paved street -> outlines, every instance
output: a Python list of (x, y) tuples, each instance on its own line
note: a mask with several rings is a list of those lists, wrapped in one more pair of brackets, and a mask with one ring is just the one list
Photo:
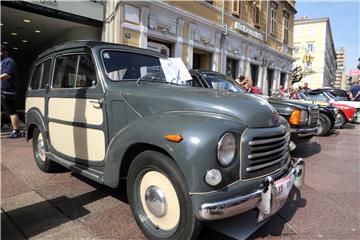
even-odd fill
[[(126, 200), (119, 192), (123, 189), (111, 189), (97, 184), (78, 175), (65, 170), (58, 173), (49, 174), (41, 172), (37, 167), (33, 158), (31, 144), (26, 142), (22, 139), (13, 140), (5, 139), (2, 133), (1, 164), (1, 215), (2, 239), (23, 239), (27, 238), (44, 239), (143, 239), (144, 237), (136, 225)], [(348, 126), (345, 130), (335, 131), (332, 135), (325, 137), (317, 137), (307, 144), (299, 145), (294, 154), (297, 157), (303, 157), (306, 161), (306, 180), (301, 192), (293, 191), (287, 205), (276, 215), (255, 232), (249, 238), (285, 239), (358, 239), (360, 234), (360, 191), (359, 187), (360, 165), (359, 153), (360, 135), (360, 126)], [(204, 239), (225, 239), (226, 237), (206, 227), (199, 238)]]

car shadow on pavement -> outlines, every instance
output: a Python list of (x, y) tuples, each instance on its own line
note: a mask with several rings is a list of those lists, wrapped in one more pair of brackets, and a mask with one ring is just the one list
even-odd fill
[(298, 143), (295, 150), (291, 152), (291, 156), (297, 158), (308, 158), (321, 152), (321, 146), (318, 142), (314, 141), (310, 141), (312, 142)]
[(280, 210), (280, 211), (273, 216), (261, 227), (247, 239), (256, 239), (261, 237), (274, 236), (288, 236), (290, 237), (297, 234), (295, 230), (288, 223), (292, 219), (296, 212), (299, 208), (303, 208), (306, 206), (307, 202), (305, 198), (302, 198), (301, 193), (299, 189), (295, 187), (293, 187), (284, 206)]
[(341, 128), (344, 129), (354, 129), (357, 127), (355, 125), (347, 123), (348, 124), (346, 124)]

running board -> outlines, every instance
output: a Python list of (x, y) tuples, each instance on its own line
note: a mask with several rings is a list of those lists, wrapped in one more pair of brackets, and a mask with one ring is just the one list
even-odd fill
[(53, 161), (69, 169), (74, 172), (86, 177), (101, 184), (104, 184), (103, 180), (103, 176), (102, 172), (97, 171), (93, 169), (86, 169), (75, 164), (75, 163), (68, 161), (53, 154), (49, 152), (46, 152), (46, 156), (52, 160)]

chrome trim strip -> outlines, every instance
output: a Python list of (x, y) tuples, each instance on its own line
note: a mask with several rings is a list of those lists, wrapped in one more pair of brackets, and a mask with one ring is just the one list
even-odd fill
[(283, 144), (285, 145), (281, 147), (274, 150), (269, 151), (261, 153), (257, 153), (248, 155), (249, 160), (250, 159), (260, 157), (267, 156), (281, 151), (287, 148), (288, 147), (287, 144)]
[(289, 150), (285, 149), (283, 151), (276, 154), (275, 155), (264, 158), (258, 159), (259, 160), (254, 160), (250, 161), (250, 164), (254, 164), (253, 165), (261, 163), (267, 161), (271, 160), (275, 158), (277, 159), (284, 156), (284, 153), (285, 155), (288, 151)]
[(268, 139), (261, 140), (257, 140), (249, 141), (248, 145), (253, 146), (253, 145), (257, 145), (269, 143), (276, 141), (278, 141), (284, 139), (288, 136), (289, 133), (284, 134), (286, 135), (280, 137)]
[(257, 151), (264, 150), (277, 147), (280, 146), (281, 146), (287, 143), (286, 139), (283, 140), (279, 143), (272, 145), (268, 145), (259, 147), (255, 146), (251, 146), (253, 147), (252, 150)]
[(217, 202), (211, 203), (205, 203), (200, 206), (198, 213), (200, 218), (206, 220), (213, 220), (225, 218), (233, 216), (250, 210), (256, 207), (261, 198), (262, 190), (258, 190), (254, 192), (244, 196), (240, 196), (233, 198)]
[(286, 154), (286, 155), (278, 159), (271, 162), (270, 162), (263, 164), (251, 167), (246, 168), (246, 169), (248, 172), (257, 170), (270, 166), (282, 161), (283, 160), (288, 157), (288, 154)]

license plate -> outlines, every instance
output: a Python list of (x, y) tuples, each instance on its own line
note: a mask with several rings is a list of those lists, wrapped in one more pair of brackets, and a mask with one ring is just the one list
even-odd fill
[(293, 175), (289, 175), (287, 176), (276, 181), (275, 180), (273, 195), (272, 208), (271, 212), (274, 213), (278, 211), (286, 202), (289, 194), (293, 185), (294, 179), (293, 180)]
[[(263, 201), (261, 207), (259, 207), (259, 212), (258, 221), (262, 221), (264, 219), (269, 217), (281, 209), (286, 202), (289, 194), (291, 190), (294, 183), (295, 177), (292, 173), (274, 182), (274, 184), (271, 190), (271, 196), (265, 197), (261, 200)], [(262, 211), (262, 206), (270, 206), (270, 211), (266, 212), (267, 211)]]

